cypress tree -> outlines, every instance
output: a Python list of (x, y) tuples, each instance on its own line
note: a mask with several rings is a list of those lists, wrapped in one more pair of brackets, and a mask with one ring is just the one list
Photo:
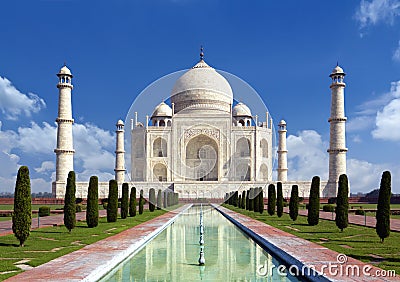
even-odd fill
[(246, 190), (246, 195), (245, 204), (245, 208), (246, 210), (250, 210), (250, 189)]
[(283, 215), (283, 197), (282, 184), (281, 182), (277, 182), (277, 216), (280, 217)]
[(67, 228), (69, 232), (75, 227), (76, 223), (76, 199), (75, 194), (76, 190), (75, 181), (75, 175), (74, 171), (70, 171), (68, 175), (66, 187), (66, 192), (64, 202), (64, 224), (66, 228)]
[(143, 191), (141, 188), (140, 192), (139, 205), (139, 214), (143, 214), (144, 206), (144, 202)]
[(128, 183), (123, 183), (122, 186), (122, 191), (121, 208), (121, 218), (123, 219), (127, 218), (129, 210), (129, 188)]
[(344, 228), (348, 227), (348, 211), (349, 207), (348, 198), (348, 179), (346, 174), (342, 174), (339, 178), (338, 187), (337, 202), (335, 211), (336, 215), (335, 219), (336, 225), (342, 232)]
[(262, 214), (264, 210), (264, 199), (263, 190), (260, 186), (259, 190), (260, 188), (259, 198), (260, 196), (259, 205), (259, 210), (260, 214)]
[(149, 195), (149, 210), (150, 212), (154, 212), (155, 208), (156, 199), (155, 194), (155, 190), (154, 188), (150, 188)]
[(244, 209), (245, 209), (246, 196), (246, 192), (244, 191), (242, 191), (242, 197), (241, 208)]
[(162, 194), (161, 189), (159, 189), (157, 195), (157, 210), (161, 210), (162, 206)]
[(254, 211), (254, 189), (252, 188), (250, 188), (249, 197), (249, 209), (250, 211)]
[(312, 226), (317, 225), (319, 221), (319, 217), (320, 197), (319, 195), (320, 191), (320, 179), (318, 176), (314, 176), (312, 180), (312, 181), (309, 198), (308, 213), (308, 215), (307, 220), (309, 225)]
[(258, 188), (254, 188), (254, 212), (259, 212), (259, 190)]
[(268, 187), (268, 213), (269, 215), (273, 215), (275, 214), (276, 202), (276, 197), (275, 186), (274, 184), (270, 184)]
[(235, 207), (239, 207), (239, 200), (238, 191), (235, 191), (234, 193), (235, 197), (234, 195), (235, 202), (234, 203)]
[(298, 185), (293, 185), (292, 187), (290, 200), (289, 207), (289, 214), (290, 218), (295, 222), (298, 216), (299, 201), (298, 190)]
[(137, 188), (133, 187), (131, 189), (130, 197), (129, 212), (129, 216), (132, 217), (136, 216), (136, 208), (137, 204), (136, 195), (136, 189)]
[(20, 247), (23, 247), (26, 240), (30, 234), (30, 229), (32, 220), (31, 209), (31, 187), (30, 183), (29, 170), (27, 166), (21, 166), (18, 171), (16, 183), (15, 187), (14, 200), (14, 210), (12, 218), (12, 229), (15, 236), (20, 242)]
[(241, 194), (239, 194), (238, 199), (238, 208), (241, 208)]
[(382, 175), (379, 192), (377, 209), (376, 216), (376, 231), (383, 244), (385, 238), (387, 238), (390, 234), (390, 210), (391, 188), (391, 173), (388, 171), (384, 171)]
[(115, 222), (117, 221), (118, 211), (118, 185), (116, 180), (110, 180), (109, 183), (109, 193), (108, 197), (107, 214), (107, 222)]
[(98, 177), (96, 176), (91, 176), (89, 181), (88, 196), (87, 200), (86, 221), (89, 228), (92, 228), (98, 226), (98, 219), (99, 215), (98, 206)]

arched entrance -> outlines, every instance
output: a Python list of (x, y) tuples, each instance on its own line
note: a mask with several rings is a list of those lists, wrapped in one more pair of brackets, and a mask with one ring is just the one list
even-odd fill
[(186, 172), (185, 176), (187, 180), (204, 181), (218, 181), (218, 165), (219, 161), (218, 146), (215, 140), (205, 135), (201, 134), (193, 138), (187, 143), (186, 148), (186, 154), (185, 158)]
[(167, 169), (165, 165), (161, 163), (157, 163), (153, 168), (153, 181), (158, 181), (162, 182), (163, 181), (167, 181)]

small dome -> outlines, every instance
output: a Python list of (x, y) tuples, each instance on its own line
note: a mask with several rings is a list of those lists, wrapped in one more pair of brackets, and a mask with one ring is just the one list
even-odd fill
[(234, 107), (232, 111), (232, 115), (235, 117), (236, 116), (246, 116), (250, 117), (252, 116), (251, 111), (248, 106), (241, 102)]
[(69, 68), (65, 65), (60, 69), (59, 74), (68, 75), (72, 75), (72, 74)]
[(331, 75), (338, 74), (344, 74), (344, 72), (342, 68), (338, 65), (333, 69), (333, 70), (331, 74)]
[(124, 123), (121, 119), (119, 120), (118, 121), (116, 125), (119, 126), (117, 125), (122, 125), (123, 127)]
[(280, 126), (286, 126), (286, 124), (285, 120), (281, 120), (279, 123)]
[(154, 117), (172, 117), (172, 110), (170, 106), (163, 102), (156, 107), (155, 107), (154, 111), (152, 115), (152, 119)]

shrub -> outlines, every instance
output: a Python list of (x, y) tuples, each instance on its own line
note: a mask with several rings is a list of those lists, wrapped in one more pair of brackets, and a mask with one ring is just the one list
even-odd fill
[(336, 204), (337, 200), (337, 198), (336, 197), (332, 197), (328, 199), (328, 204)]
[(106, 210), (108, 206), (108, 202), (104, 202), (103, 205), (103, 209), (105, 209)]
[(141, 188), (140, 192), (139, 205), (139, 214), (143, 214), (144, 206), (143, 190)]
[(365, 211), (361, 208), (360, 208), (355, 211), (355, 215), (365, 215)]
[(336, 215), (335, 219), (336, 225), (341, 231), (348, 226), (348, 212), (349, 208), (348, 199), (348, 179), (346, 174), (342, 174), (339, 178), (338, 187), (337, 201), (336, 208)]
[(123, 183), (122, 186), (122, 191), (121, 208), (121, 218), (123, 219), (127, 218), (128, 214), (129, 204), (129, 188), (128, 183)]
[(259, 210), (260, 214), (262, 214), (264, 210), (264, 196), (262, 188), (258, 188), (260, 189), (259, 196)]
[(270, 184), (268, 187), (268, 213), (269, 215), (273, 215), (275, 214), (276, 202), (276, 195), (275, 188), (274, 184)]
[(319, 221), (319, 216), (320, 196), (319, 197), (320, 189), (320, 179), (318, 176), (314, 176), (312, 180), (309, 198), (308, 211), (308, 215), (307, 220), (309, 225), (312, 226), (317, 225)]
[(76, 204), (75, 207), (75, 212), (82, 212), (83, 208), (82, 209), (82, 204)]
[(107, 222), (115, 222), (117, 221), (118, 211), (118, 185), (116, 180), (110, 180), (109, 183), (109, 193), (108, 197), (107, 216)]
[(149, 193), (149, 210), (150, 212), (154, 212), (155, 208), (156, 200), (155, 194), (155, 190), (154, 188), (150, 188)]
[(162, 204), (162, 194), (161, 189), (159, 189), (157, 195), (157, 210), (161, 210)]
[(29, 237), (32, 218), (31, 211), (31, 189), (29, 171), (28, 167), (24, 166), (21, 166), (18, 171), (16, 183), (15, 187), (14, 200), (14, 210), (12, 218), (12, 229), (14, 234), (19, 241), (22, 248), (26, 239)]
[(50, 207), (48, 206), (43, 206), (39, 207), (38, 213), (39, 217), (51, 216), (50, 215)]
[(277, 216), (280, 217), (283, 215), (283, 197), (282, 184), (281, 182), (277, 182)]
[[(98, 206), (98, 177), (96, 176), (91, 176), (89, 182), (88, 195), (87, 202), (86, 221), (89, 228), (92, 228), (98, 226), (98, 219), (99, 215)], [(104, 202), (103, 205), (104, 207)]]
[(382, 175), (379, 192), (378, 202), (376, 216), (376, 231), (383, 244), (385, 238), (387, 238), (390, 234), (390, 210), (391, 188), (391, 175), (389, 171), (384, 171)]
[(132, 186), (130, 195), (129, 212), (129, 216), (132, 217), (136, 216), (136, 208), (137, 204), (136, 193), (136, 188)]
[(259, 189), (257, 188), (253, 188), (253, 200), (254, 198), (253, 203), (253, 208), (254, 212), (259, 212)]
[(75, 180), (75, 175), (74, 171), (70, 171), (68, 175), (67, 181), (65, 198), (64, 203), (64, 224), (66, 228), (67, 228), (69, 232), (75, 227), (76, 223), (76, 202), (75, 195), (76, 191)]
[(326, 212), (333, 212), (335, 211), (335, 207), (334, 206), (330, 204), (325, 204), (327, 205), (323, 205), (323, 211)]
[(298, 185), (293, 185), (292, 187), (290, 200), (289, 205), (289, 214), (290, 218), (295, 222), (298, 216), (299, 203), (298, 190)]

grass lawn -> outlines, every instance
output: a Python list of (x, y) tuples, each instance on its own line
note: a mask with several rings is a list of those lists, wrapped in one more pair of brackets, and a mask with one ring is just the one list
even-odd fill
[[(32, 210), (39, 210), (39, 207), (43, 206), (47, 206), (50, 207), (51, 210), (60, 209), (61, 209), (65, 206), (63, 205), (32, 205)], [(12, 210), (14, 209), (14, 205), (9, 205), (1, 204), (0, 206), (0, 210)], [(100, 205), (99, 206), (100, 208)], [(102, 205), (101, 206), (102, 208)]]
[[(37, 266), (61, 256), (77, 250), (85, 246), (121, 232), (132, 227), (156, 217), (167, 212), (163, 210), (156, 210), (152, 212), (145, 210), (142, 215), (137, 214), (137, 216), (124, 219), (118, 218), (117, 222), (113, 223), (107, 223), (106, 218), (99, 218), (99, 225), (95, 228), (88, 228), (85, 222), (78, 222), (76, 227), (70, 234), (64, 226), (50, 227), (32, 230), (29, 238), (25, 243), (25, 247), (20, 248), (19, 243), (14, 235), (0, 236), (0, 281), (22, 272), (22, 271), (13, 264), (24, 259), (29, 259), (28, 265)], [(8, 271), (16, 271), (18, 272), (4, 273)], [(170, 208), (173, 209), (179, 207), (177, 206)]]
[(270, 217), (266, 211), (262, 214), (256, 213), (233, 207), (234, 206), (224, 205), (225, 207), (237, 212), (253, 218), (272, 226), (299, 237), (322, 245), (330, 249), (362, 261), (376, 266), (386, 270), (395, 270), (398, 275), (400, 272), (400, 232), (391, 232), (390, 236), (386, 238), (384, 244), (380, 243), (380, 239), (376, 233), (375, 229), (351, 224), (342, 233), (336, 226), (334, 221), (324, 220), (320, 220), (318, 226), (308, 226), (307, 221), (307, 217), (301, 216), (294, 222), (290, 219), (289, 214), (284, 214), (280, 219), (275, 215)]

